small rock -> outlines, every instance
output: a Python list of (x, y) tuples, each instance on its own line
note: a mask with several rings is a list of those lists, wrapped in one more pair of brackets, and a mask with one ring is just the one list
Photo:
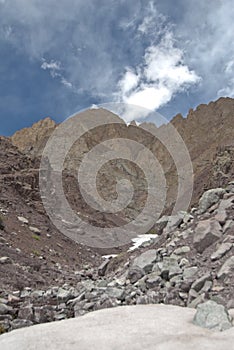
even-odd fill
[(220, 269), (217, 274), (217, 278), (219, 279), (224, 278), (230, 274), (231, 274), (234, 269), (234, 256), (231, 256), (231, 257), (227, 259)]
[(59, 288), (57, 294), (57, 298), (60, 300), (67, 301), (71, 296), (71, 294), (69, 290), (66, 290), (62, 288)]
[(179, 266), (182, 267), (189, 265), (189, 263), (190, 263), (188, 259), (184, 258), (182, 258), (179, 263)]
[(59, 313), (55, 315), (54, 318), (55, 321), (58, 321), (66, 319), (67, 317), (65, 313)]
[(41, 235), (41, 231), (37, 228), (35, 227), (29, 226), (29, 229), (34, 233), (38, 235)]
[(42, 290), (36, 290), (32, 292), (31, 295), (32, 298), (42, 298), (45, 292)]
[(178, 255), (182, 255), (187, 253), (190, 252), (190, 247), (188, 246), (181, 246), (183, 247), (178, 247), (180, 248), (175, 249), (174, 254)]
[(195, 308), (200, 304), (204, 302), (205, 302), (205, 293), (201, 293), (203, 294), (198, 295), (196, 298), (191, 301), (189, 301), (187, 306), (190, 308)]
[(119, 300), (124, 300), (125, 294), (124, 290), (123, 290), (119, 288), (107, 288), (106, 290), (106, 294), (107, 293), (109, 297), (118, 299)]
[(12, 312), (12, 308), (4, 303), (0, 303), (0, 315), (4, 315)]
[(180, 267), (176, 258), (172, 257), (164, 257), (161, 269), (161, 276), (163, 279), (168, 280), (177, 275), (179, 275), (182, 273), (182, 269)]
[(191, 267), (185, 268), (183, 272), (183, 277), (186, 281), (186, 279), (190, 279), (192, 277), (197, 273), (198, 269), (198, 267), (197, 266), (193, 266)]
[(168, 233), (178, 228), (183, 221), (183, 220), (187, 213), (183, 211), (179, 211), (178, 214), (170, 216), (166, 227), (165, 228), (166, 232)]
[(234, 226), (234, 220), (230, 220), (232, 219), (229, 220), (228, 219), (223, 227), (223, 231), (224, 233), (232, 227)]
[(213, 285), (212, 281), (206, 281), (200, 292), (200, 293), (203, 292), (201, 293), (206, 293), (210, 291), (212, 289), (212, 285)]
[(28, 219), (25, 218), (21, 216), (20, 217), (19, 215), (18, 220), (24, 224), (28, 224), (29, 223)]
[(227, 306), (228, 309), (234, 309), (234, 299), (232, 299), (228, 301)]
[(133, 266), (129, 268), (128, 272), (127, 277), (133, 285), (135, 283), (144, 276), (144, 270), (137, 266)]
[(8, 257), (1, 257), (0, 260), (0, 264), (12, 264), (12, 260)]
[(14, 320), (10, 322), (11, 328), (12, 330), (21, 328), (26, 327), (33, 325), (33, 322), (29, 320), (18, 319), (14, 319)]
[(21, 307), (18, 313), (18, 318), (33, 321), (33, 306), (34, 305), (31, 304)]
[(232, 248), (233, 244), (231, 243), (225, 243), (221, 244), (219, 248), (218, 248), (216, 252), (214, 252), (211, 256), (211, 260), (213, 261), (217, 260), (221, 258)]
[(158, 220), (154, 226), (154, 229), (157, 234), (160, 235), (162, 234), (163, 230), (166, 226), (169, 220), (169, 216), (165, 216), (165, 215), (163, 216)]
[(110, 261), (110, 259), (105, 259), (102, 263), (98, 268), (98, 275), (100, 276), (104, 276)]
[(5, 244), (7, 241), (4, 237), (0, 236), (0, 243), (1, 243)]

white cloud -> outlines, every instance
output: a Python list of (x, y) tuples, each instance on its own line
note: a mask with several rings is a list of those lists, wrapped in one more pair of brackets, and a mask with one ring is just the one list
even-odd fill
[(223, 96), (228, 97), (234, 97), (234, 59), (230, 59), (226, 64), (224, 68), (224, 76), (226, 76), (227, 84), (226, 86), (219, 90), (218, 91), (217, 96), (219, 97)]
[(13, 27), (8, 25), (7, 25), (4, 27), (0, 28), (0, 34), (1, 36), (1, 33), (4, 38), (5, 39), (9, 41), (11, 40), (11, 36), (13, 32)]
[(229, 73), (234, 75), (234, 59), (232, 60), (231, 60), (226, 64), (225, 69), (225, 73), (229, 74)]
[(73, 87), (72, 83), (67, 80), (63, 77), (61, 79), (61, 83), (66, 86), (66, 87), (71, 88)]
[(125, 102), (134, 105), (138, 106), (138, 105), (150, 110), (153, 110), (158, 108), (162, 105), (168, 102), (171, 98), (171, 94), (168, 88), (167, 88), (163, 86), (162, 87), (158, 86), (154, 87), (153, 85), (152, 87), (145, 85), (146, 86), (143, 85), (139, 91), (132, 92), (134, 93), (129, 96), (130, 97), (125, 98)]
[[(149, 46), (146, 50), (141, 64), (135, 68), (136, 74), (133, 69), (131, 70), (127, 69), (127, 70), (119, 83), (120, 90), (118, 98), (126, 103), (141, 106), (147, 109), (152, 110), (157, 109), (170, 101), (175, 94), (186, 89), (191, 85), (198, 83), (200, 81), (200, 77), (183, 62), (183, 51), (175, 47), (175, 43), (172, 33), (167, 31), (159, 43)], [(129, 112), (125, 119), (129, 120)], [(132, 115), (132, 119), (136, 119), (136, 115)]]
[(41, 68), (44, 70), (49, 70), (50, 74), (53, 77), (51, 78), (61, 77), (61, 74), (59, 73), (61, 70), (61, 63), (57, 61), (51, 60), (50, 62), (46, 62), (46, 61), (43, 57), (42, 59), (43, 63), (41, 64)]
[(49, 71), (52, 78), (59, 78), (61, 83), (65, 86), (71, 89), (73, 88), (73, 87), (72, 83), (67, 80), (62, 74), (61, 62), (54, 60), (50, 60), (52, 61), (48, 62), (43, 58), (42, 57), (43, 64), (42, 62), (41, 67), (43, 70), (47, 70)]
[(139, 80), (140, 76), (136, 74), (132, 71), (131, 70), (127, 70), (123, 78), (120, 80), (119, 85), (120, 88), (124, 95), (130, 92), (132, 89), (136, 88)]
[(61, 70), (61, 64), (60, 62), (51, 60), (50, 62), (46, 62), (45, 58), (44, 60), (43, 58), (43, 63), (41, 64), (41, 68), (45, 70), (47, 69), (55, 71), (57, 70), (57, 71)]
[(197, 0), (196, 2), (190, 1), (184, 2), (183, 17), (183, 21), (180, 21), (175, 28), (175, 34), (179, 39), (180, 45), (186, 48), (186, 58), (188, 63), (193, 65), (197, 73), (203, 77), (203, 82), (200, 91), (204, 102), (215, 98), (221, 94), (225, 94), (225, 96), (233, 96), (233, 67), (234, 47), (233, 43), (234, 23), (234, 9), (232, 0), (215, 0), (211, 1)]
[(159, 45), (150, 47), (146, 50), (145, 59), (145, 65), (144, 74), (147, 80), (150, 81), (163, 83), (166, 86), (171, 87), (174, 91), (174, 89), (179, 88), (185, 83), (192, 84), (197, 82), (198, 78), (194, 71), (189, 70), (189, 69), (183, 62), (183, 51), (175, 47), (174, 46), (173, 38), (172, 33), (168, 32), (164, 37)]
[(170, 24), (166, 24), (166, 17), (159, 12), (155, 6), (153, 1), (150, 1), (146, 9), (146, 13), (142, 20), (137, 29), (140, 33), (146, 36), (147, 35), (160, 36), (158, 35), (162, 34), (166, 27), (169, 31)]

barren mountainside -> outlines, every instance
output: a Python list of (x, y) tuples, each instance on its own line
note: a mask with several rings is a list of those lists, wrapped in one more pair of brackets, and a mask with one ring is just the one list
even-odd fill
[[(190, 110), (187, 117), (183, 118), (180, 114), (174, 117), (171, 122), (183, 139), (191, 157), (194, 174), (194, 191), (192, 200), (192, 204), (196, 204), (198, 199), (205, 189), (222, 185), (227, 183), (229, 178), (232, 178), (234, 171), (233, 167), (234, 137), (234, 99), (228, 98), (220, 98), (220, 99), (207, 105), (200, 105), (194, 110)], [(107, 139), (122, 137), (140, 142), (152, 151), (160, 162), (166, 176), (168, 188), (166, 209), (174, 203), (177, 190), (177, 176), (174, 162), (167, 149), (157, 140), (132, 123), (130, 126), (122, 125), (117, 128), (113, 125), (107, 125), (92, 132), (88, 133), (77, 142), (72, 149), (67, 159), (66, 165), (70, 174), (77, 164), (73, 164), (73, 157), (77, 163), (77, 153), (80, 155), (78, 161), (81, 161), (84, 154), (94, 146)], [(30, 127), (16, 132), (11, 138), (12, 143), (23, 153), (32, 158), (40, 157), (47, 140), (57, 126), (52, 119), (46, 118)], [(107, 165), (103, 172), (103, 181), (100, 185), (101, 188), (106, 187), (109, 193), (113, 192), (113, 178), (122, 176), (117, 165), (111, 167)], [(127, 162), (128, 169), (132, 176), (133, 181), (139, 182), (139, 171), (134, 165)], [(107, 111), (101, 109), (86, 111), (90, 118), (96, 118), (101, 113), (111, 113)], [(149, 130), (156, 128), (153, 123), (148, 124)], [(119, 160), (118, 162), (126, 166), (126, 162)], [(138, 183), (138, 188), (144, 185)], [(162, 130), (168, 126), (162, 126)], [(156, 132), (160, 132), (160, 127)]]
[[(234, 205), (234, 99), (222, 98), (215, 102), (199, 106), (184, 119), (180, 114), (173, 118), (172, 123), (182, 137), (189, 151), (194, 171), (194, 188), (191, 205), (187, 212), (179, 212), (171, 217), (171, 208), (175, 200), (178, 184), (177, 172), (171, 155), (158, 139), (133, 123), (128, 126), (124, 123), (117, 126), (113, 124), (98, 128), (83, 135), (73, 146), (66, 157), (63, 175), (63, 187), (69, 204), (83, 219), (96, 226), (110, 228), (122, 225), (136, 217), (144, 205), (147, 195), (147, 185), (142, 171), (133, 163), (138, 161), (142, 154), (131, 150), (135, 158), (132, 162), (121, 159), (110, 161), (101, 168), (97, 178), (97, 188), (105, 199), (115, 199), (116, 194), (115, 187), (117, 179), (127, 178), (133, 184), (134, 194), (132, 202), (123, 210), (115, 214), (104, 213), (90, 207), (83, 199), (76, 178), (76, 168), (81, 162), (84, 155), (95, 146), (106, 140), (118, 138), (125, 138), (141, 143), (155, 154), (164, 171), (168, 189), (164, 214), (146, 234), (148, 241), (134, 248), (129, 244), (110, 249), (106, 248), (92, 248), (73, 241), (61, 233), (50, 221), (44, 209), (40, 195), (39, 182), (40, 157), (48, 139), (57, 126), (49, 117), (28, 128), (19, 131), (9, 138), (0, 136), (0, 333), (35, 324), (81, 316), (91, 311), (122, 305), (155, 304), (159, 303), (195, 307), (208, 300), (212, 300), (230, 309), (234, 307), (233, 293)], [(111, 115), (109, 111), (101, 109), (84, 111), (86, 117), (91, 118)], [(48, 195), (54, 203), (60, 201), (47, 178)], [(168, 126), (164, 125), (158, 128), (152, 123), (146, 127), (166, 134)], [(130, 152), (129, 146), (119, 143), (119, 151)], [(104, 259), (103, 255), (116, 255)], [(227, 323), (231, 328), (231, 322), (228, 318)]]

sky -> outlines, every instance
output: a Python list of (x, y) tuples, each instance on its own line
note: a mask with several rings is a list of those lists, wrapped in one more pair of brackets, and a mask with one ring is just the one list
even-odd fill
[(11, 135), (17, 130), (30, 125), (40, 119), (50, 116), (57, 122), (65, 120), (68, 116), (91, 106), (109, 102), (121, 102), (138, 105), (145, 108), (158, 111), (169, 120), (179, 112), (185, 117), (189, 109), (203, 103), (207, 103), (222, 96), (234, 97), (234, 11), (233, 0), (58, 0), (0, 0), (0, 135)]

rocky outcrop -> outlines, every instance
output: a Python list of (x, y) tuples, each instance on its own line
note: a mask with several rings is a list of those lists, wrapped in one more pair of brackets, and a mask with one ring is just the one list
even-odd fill
[(11, 138), (13, 145), (17, 146), (20, 151), (28, 155), (37, 156), (41, 154), (49, 137), (55, 128), (57, 124), (50, 118), (48, 117), (36, 123), (31, 127), (22, 129), (16, 132)]

